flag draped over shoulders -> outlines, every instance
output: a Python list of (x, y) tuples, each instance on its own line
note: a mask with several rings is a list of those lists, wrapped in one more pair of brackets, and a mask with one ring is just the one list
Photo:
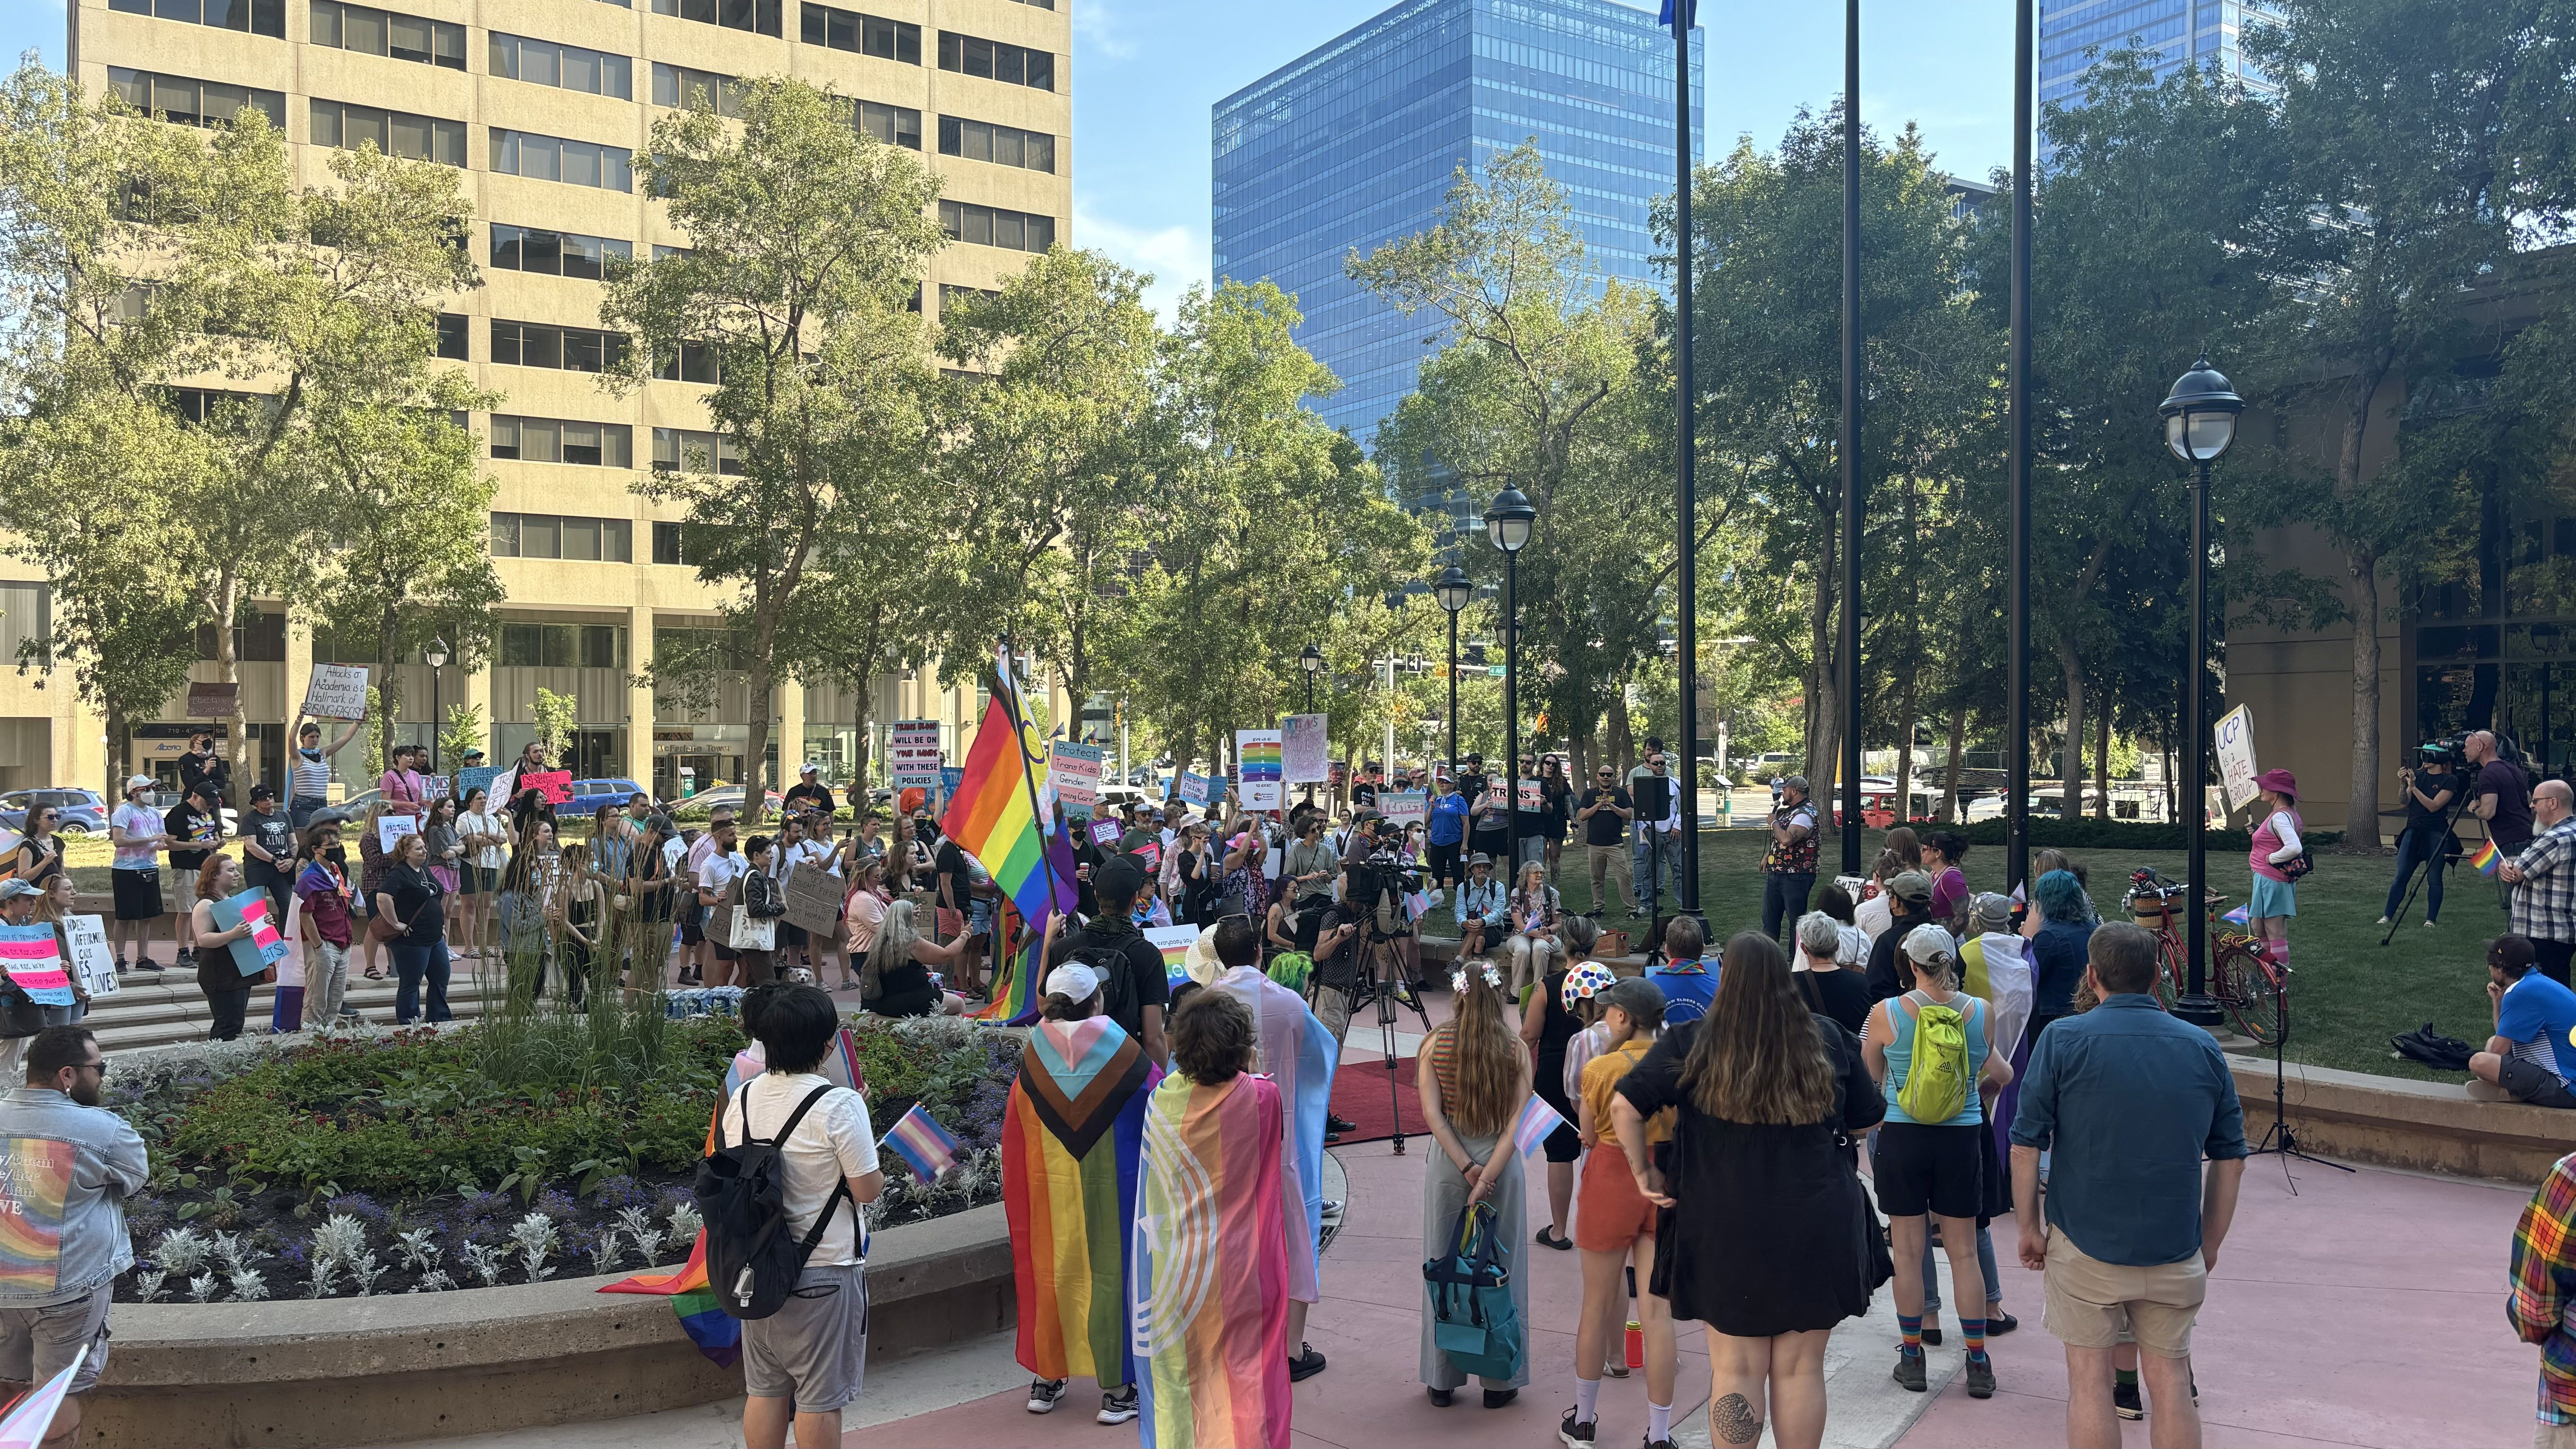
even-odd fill
[(1160, 1071), (1114, 1020), (1095, 1017), (1075, 1022), (1042, 1022), (1030, 1032), (1019, 1075), (1008, 1098), (1001, 1140), (1004, 1200), (1012, 1245), (1018, 1306), (1017, 1357), (1022, 1366), (1043, 1379), (1091, 1376), (1110, 1390), (1134, 1381), (1123, 1312), (1128, 1251), (1145, 1114)]
[(1277, 1086), (1264, 1077), (1243, 1074), (1221, 1085), (1203, 1086), (1177, 1073), (1165, 1077), (1151, 1095), (1145, 1121), (1143, 1162), (1139, 1172), (1129, 1298), (1142, 1395), (1140, 1429), (1144, 1449), (1211, 1449), (1215, 1446), (1284, 1446), (1288, 1441), (1291, 1410), (1286, 1319), (1288, 1297), (1284, 1220), (1279, 1180), (1283, 1106)]
[(1297, 993), (1270, 980), (1255, 967), (1233, 967), (1212, 984), (1239, 997), (1252, 1012), (1258, 1045), (1255, 1069), (1276, 1083), (1283, 1106), (1282, 1197), (1286, 1216), (1288, 1289), (1291, 1299), (1312, 1304), (1320, 1299), (1318, 1244), (1321, 1229), (1323, 1140), (1338, 1044)]

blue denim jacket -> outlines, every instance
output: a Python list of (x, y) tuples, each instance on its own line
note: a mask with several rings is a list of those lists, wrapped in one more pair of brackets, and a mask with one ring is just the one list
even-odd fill
[(61, 1209), (59, 1253), (49, 1287), (10, 1287), (0, 1277), (0, 1307), (30, 1309), (81, 1300), (134, 1264), (134, 1258), (122, 1206), (124, 1198), (144, 1188), (148, 1177), (147, 1149), (136, 1131), (112, 1111), (78, 1105), (67, 1095), (51, 1088), (19, 1087), (0, 1095), (0, 1173), (0, 1200), (20, 1211), (21, 1178), (43, 1175), (51, 1156), (69, 1148), (69, 1182)]

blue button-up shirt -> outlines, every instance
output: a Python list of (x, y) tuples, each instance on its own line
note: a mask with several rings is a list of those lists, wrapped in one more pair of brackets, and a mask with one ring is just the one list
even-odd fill
[(2057, 1020), (2041, 1035), (2030, 1059), (2010, 1137), (2014, 1146), (2054, 1151), (2045, 1204), (2048, 1221), (2088, 1256), (2105, 1263), (2152, 1267), (2187, 1259), (2201, 1250), (2202, 1161), (2246, 1157), (2241, 1106), (2224, 1056), (2209, 1033), (2165, 1014), (2148, 995), (2109, 996), (2090, 1012)]
[(148, 1178), (147, 1149), (136, 1131), (112, 1111), (84, 1106), (52, 1088), (18, 1087), (0, 1095), (0, 1207), (0, 1213), (23, 1217), (36, 1234), (59, 1228), (58, 1251), (47, 1272), (19, 1272), (28, 1265), (12, 1262), (12, 1273), (0, 1277), (0, 1308), (44, 1307), (83, 1299), (134, 1264), (122, 1203), (125, 1197), (144, 1188)]

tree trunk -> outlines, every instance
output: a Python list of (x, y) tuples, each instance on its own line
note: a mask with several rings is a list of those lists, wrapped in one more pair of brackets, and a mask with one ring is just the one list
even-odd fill
[(382, 717), (380, 733), (380, 753), (389, 763), (392, 758), (400, 710), (397, 637), (398, 617), (396, 608), (390, 601), (383, 609), (379, 624), (377, 679)]
[(2160, 741), (2166, 809), (2166, 822), (2172, 823), (2178, 820), (2177, 787), (2175, 777), (2175, 764), (2172, 742), (2169, 737)]
[(2081, 818), (2083, 775), (2082, 761), (2085, 717), (2085, 684), (2081, 663), (2070, 640), (2061, 632), (2057, 647), (2066, 696), (2066, 718), (2060, 761), (2062, 780), (2062, 818), (2071, 822)]
[(233, 624), (239, 607), (241, 586), (238, 576), (228, 570), (217, 574), (209, 611), (213, 616), (219, 682), (235, 683), (235, 703), (224, 723), (226, 741), (224, 754), (231, 760), (233, 778), (238, 782), (247, 779), (251, 770), (245, 712), (240, 699), (238, 663)]
[(2351, 549), (2347, 554), (2350, 579), (2349, 607), (2353, 625), (2351, 664), (2352, 708), (2352, 763), (2349, 801), (2344, 829), (2346, 840), (2374, 845), (2381, 841), (2377, 807), (2380, 770), (2381, 643), (2377, 632), (2380, 609), (2376, 576), (2377, 552)]
[(1612, 695), (1608, 713), (1607, 737), (1605, 743), (1605, 757), (1611, 760), (1623, 781), (1626, 774), (1636, 764), (1633, 730), (1626, 698), (1625, 685)]
[[(1813, 682), (1809, 694), (1809, 730), (1805, 773), (1810, 783), (1810, 799), (1838, 800), (1836, 780), (1840, 752), (1839, 729), (1842, 713), (1838, 695), (1839, 665), (1833, 626), (1837, 547), (1829, 515), (1826, 540), (1816, 575), (1815, 602), (1811, 623), (1811, 649)], [(1830, 820), (1830, 808), (1819, 813)]]
[(124, 799), (123, 787), (130, 762), (119, 758), (119, 747), (130, 746), (130, 728), (123, 710), (111, 704), (104, 712), (104, 719), (107, 745), (104, 762), (107, 774), (101, 799), (119, 803)]
[(774, 627), (764, 626), (758, 631), (749, 682), (750, 701), (744, 774), (744, 801), (738, 815), (746, 835), (763, 821), (768, 778), (766, 755), (770, 741), (772, 698), (775, 688)]
[(1960, 777), (1963, 765), (1965, 722), (1965, 709), (1957, 709), (1952, 714), (1947, 744), (1948, 759), (1944, 795), (1938, 818), (1943, 824), (1955, 824), (1960, 822)]
[(1918, 669), (1910, 656), (1905, 668), (1901, 700), (1903, 724), (1900, 733), (1900, 748), (1894, 777), (1895, 817), (1898, 825), (1911, 822), (1911, 795), (1913, 783), (1913, 759), (1918, 682)]
[(2112, 818), (2110, 795), (2110, 711), (2107, 703), (2096, 711), (2096, 750), (2095, 759), (2097, 790), (2096, 818), (2104, 820)]

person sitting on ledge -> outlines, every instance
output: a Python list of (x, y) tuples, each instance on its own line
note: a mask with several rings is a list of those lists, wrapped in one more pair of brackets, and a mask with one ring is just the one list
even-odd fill
[(2490, 943), (2487, 957), (2490, 979), (2487, 991), (2494, 1008), (2495, 1033), (2468, 1064), (2473, 1076), (2525, 1103), (2556, 1108), (2576, 1108), (2576, 1093), (2569, 1084), (2576, 1079), (2576, 1042), (2570, 1042), (2570, 1029), (2576, 1029), (2576, 992), (2534, 969), (2538, 953), (2528, 937), (2508, 933)]

